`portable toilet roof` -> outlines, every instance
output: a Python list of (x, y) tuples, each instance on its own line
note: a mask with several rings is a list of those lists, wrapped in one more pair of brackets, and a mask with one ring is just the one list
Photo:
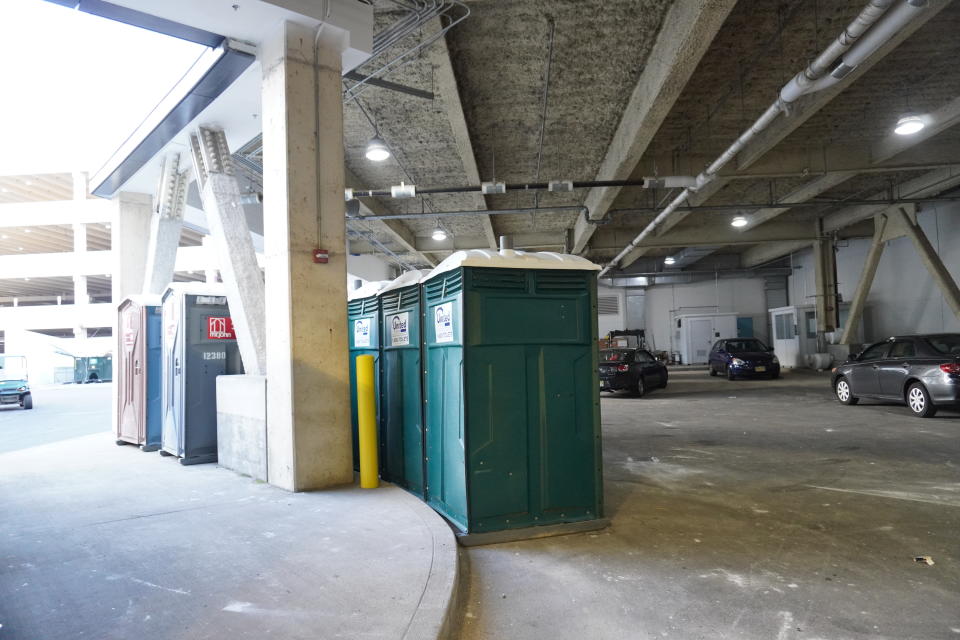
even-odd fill
[(217, 283), (200, 283), (202, 282), (186, 283), (181, 282), (179, 283), (171, 283), (162, 295), (161, 300), (165, 298), (172, 292), (181, 294), (198, 295), (227, 296), (224, 285)]
[(530, 252), (508, 249), (501, 250), (481, 249), (459, 250), (452, 254), (433, 269), (423, 280), (430, 278), (436, 275), (462, 267), (478, 267), (559, 270), (601, 270), (600, 266), (580, 256), (550, 252)]
[(381, 295), (390, 291), (412, 286), (418, 284), (430, 274), (432, 270), (424, 269), (418, 270), (411, 270), (402, 274), (397, 278), (385, 285), (378, 293)]
[(162, 303), (162, 296), (159, 294), (133, 294), (122, 300), (118, 306), (118, 309), (131, 302), (144, 306), (160, 306)]
[(369, 297), (377, 294), (387, 285), (392, 281), (382, 280), (384, 281), (369, 281), (360, 287), (349, 292), (347, 297), (348, 301), (351, 300)]

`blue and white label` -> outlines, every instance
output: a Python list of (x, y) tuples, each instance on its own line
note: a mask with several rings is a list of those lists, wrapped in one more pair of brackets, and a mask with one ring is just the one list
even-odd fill
[(388, 321), (390, 328), (390, 346), (402, 346), (410, 344), (409, 329), (409, 312), (403, 312), (389, 317)]
[(438, 343), (454, 342), (453, 311), (453, 302), (448, 302), (434, 307), (435, 337), (435, 341)]
[(371, 320), (370, 318), (356, 320), (354, 324), (354, 347), (367, 347), (371, 346), (371, 337), (370, 333), (371, 327)]

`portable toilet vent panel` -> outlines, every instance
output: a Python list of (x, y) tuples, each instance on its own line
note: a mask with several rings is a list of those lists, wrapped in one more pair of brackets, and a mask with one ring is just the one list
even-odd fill
[(379, 292), (382, 328), (379, 433), (381, 474), (384, 479), (399, 485), (423, 498), (423, 443), (421, 331), (421, 296), (419, 282), (429, 271), (407, 271)]
[(163, 401), (162, 454), (180, 456), (182, 465), (217, 461), (216, 376), (244, 373), (226, 299), (221, 288), (208, 286), (182, 287), (175, 285), (168, 289), (163, 298)]
[[(390, 281), (372, 281), (348, 293), (348, 335), (352, 444), (354, 469), (359, 471), (359, 450), (357, 404), (356, 357), (362, 355), (373, 355), (375, 364), (375, 372), (379, 372), (380, 346), (380, 300), (377, 294)], [(379, 375), (375, 373), (375, 396), (379, 399)], [(379, 416), (379, 405), (376, 412)]]
[(582, 258), (549, 253), (475, 250), (457, 252), (441, 263), (422, 283), (425, 374), (426, 501), (466, 534), (586, 521), (603, 517), (599, 397), (597, 371), (597, 312), (596, 265)]
[(161, 446), (162, 404), (162, 329), (161, 300), (159, 296), (132, 296), (119, 305), (118, 325), (120, 329), (120, 339), (116, 381), (118, 398), (117, 444), (126, 443), (138, 444), (145, 451), (157, 451)]

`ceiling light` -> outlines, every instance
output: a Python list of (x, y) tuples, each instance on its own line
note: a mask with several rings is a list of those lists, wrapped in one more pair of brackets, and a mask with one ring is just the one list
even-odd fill
[(1, 237), (0, 235), (0, 239), (8, 239), (9, 236), (5, 234), (4, 233)]
[(371, 161), (380, 162), (386, 160), (391, 154), (384, 140), (378, 136), (376, 136), (370, 140), (366, 148), (365, 157)]
[(671, 256), (669, 256), (664, 259), (664, 264), (668, 265), (672, 265), (675, 264), (676, 260)]
[(22, 251), (24, 250), (23, 247), (18, 247), (17, 249), (18, 251)]
[(747, 218), (743, 216), (737, 216), (732, 219), (730, 224), (734, 227), (739, 228), (746, 226), (748, 222)]
[(910, 135), (918, 132), (925, 128), (925, 122), (920, 116), (914, 115), (905, 115), (900, 117), (894, 130), (897, 135)]
[(446, 231), (440, 226), (439, 219), (436, 227), (433, 231), (431, 236), (433, 240), (438, 241), (443, 241), (447, 239), (448, 235)]
[(106, 229), (111, 229), (111, 225), (110, 223), (106, 223), (105, 226)]
[(24, 184), (27, 186), (31, 186), (33, 183), (32, 181), (28, 180), (24, 180)]
[(24, 233), (29, 233), (32, 231), (28, 228), (26, 228), (25, 230), (24, 228)]

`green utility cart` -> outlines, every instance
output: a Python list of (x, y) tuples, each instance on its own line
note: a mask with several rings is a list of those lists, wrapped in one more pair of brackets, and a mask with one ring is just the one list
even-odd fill
[[(380, 348), (380, 300), (377, 294), (389, 281), (372, 281), (348, 293), (348, 327), (350, 394), (353, 460), (355, 470), (359, 470), (359, 453), (357, 399), (356, 358), (361, 355), (373, 355), (375, 364), (375, 368), (379, 368)], [(375, 381), (380, 376), (375, 374)], [(379, 396), (379, 389), (375, 393)]]
[(425, 376), (426, 492), (427, 502), (455, 525), (462, 534), (478, 534), (531, 527), (600, 521), (603, 511), (597, 341), (596, 264), (575, 256), (514, 251), (471, 250), (454, 253), (422, 281)]
[(381, 474), (384, 479), (403, 487), (422, 498), (424, 494), (423, 423), (421, 337), (421, 295), (419, 282), (429, 272), (413, 270), (405, 273), (385, 287), (379, 292), (382, 334), (381, 345), (379, 430)]

